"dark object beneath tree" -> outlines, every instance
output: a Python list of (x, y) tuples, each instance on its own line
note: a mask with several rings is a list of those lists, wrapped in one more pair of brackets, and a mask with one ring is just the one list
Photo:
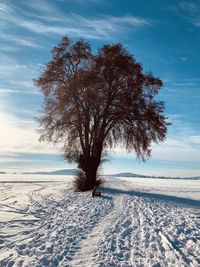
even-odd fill
[(96, 196), (101, 196), (101, 192), (97, 191), (96, 190), (96, 186), (94, 186), (94, 188), (92, 192), (92, 197), (94, 198)]
[(97, 192), (93, 192), (92, 195), (93, 197), (97, 196), (101, 196), (101, 192), (95, 191)]

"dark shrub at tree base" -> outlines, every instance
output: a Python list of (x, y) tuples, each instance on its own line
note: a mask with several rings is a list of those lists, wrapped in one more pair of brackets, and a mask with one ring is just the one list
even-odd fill
[(97, 174), (95, 185), (93, 182), (91, 183), (87, 180), (84, 172), (82, 171), (78, 171), (78, 172), (74, 180), (74, 187), (75, 191), (83, 192), (86, 191), (93, 189), (94, 189), (94, 186), (98, 187), (104, 183), (104, 182), (103, 178), (98, 175)]

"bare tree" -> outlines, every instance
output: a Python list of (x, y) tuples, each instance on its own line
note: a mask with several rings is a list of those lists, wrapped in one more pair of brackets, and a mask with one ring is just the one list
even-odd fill
[(96, 55), (92, 53), (90, 45), (82, 39), (74, 43), (67, 37), (63, 37), (59, 45), (52, 50), (52, 60), (47, 64), (43, 74), (34, 82), (40, 89), (44, 96), (44, 109), (40, 120), (40, 126), (41, 140), (55, 143), (63, 142), (66, 159), (77, 162), (79, 166), (84, 172), (84, 186), (81, 190), (90, 190), (96, 183), (96, 174), (101, 161), (103, 151), (110, 147), (114, 147), (117, 143), (121, 143), (129, 151), (134, 150), (138, 158), (144, 160), (150, 157), (150, 146), (152, 142), (159, 142), (165, 140), (168, 123), (163, 113), (164, 109), (164, 103), (154, 99), (162, 86), (162, 82), (159, 78), (155, 78), (151, 73), (144, 73), (141, 64), (137, 62), (132, 55), (128, 53), (124, 47), (120, 44), (110, 45), (105, 45), (100, 49)]

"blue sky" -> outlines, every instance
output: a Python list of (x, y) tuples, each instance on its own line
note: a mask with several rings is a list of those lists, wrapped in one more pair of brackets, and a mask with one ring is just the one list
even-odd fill
[(31, 0), (0, 0), (0, 171), (6, 171), (10, 172), (19, 171), (50, 170), (64, 168), (71, 168), (75, 166), (65, 162), (59, 149), (50, 144), (40, 144), (38, 140), (39, 136), (35, 130), (37, 126), (34, 118), (38, 115), (42, 104), (42, 97), (31, 81), (42, 73), (43, 67), (51, 58), (51, 50), (53, 46), (57, 45), (62, 36), (66, 35), (75, 40), (82, 37), (89, 41), (94, 51), (106, 43), (115, 43), (122, 42), (125, 46), (143, 66), (145, 71), (150, 71), (164, 81), (164, 86), (158, 97), (166, 102), (166, 114), (173, 124), (169, 128), (168, 137), (164, 143), (157, 145), (152, 145), (152, 158), (144, 163), (138, 162), (134, 153), (127, 154), (121, 147), (117, 147), (114, 153), (110, 153), (110, 163), (106, 163), (103, 168), (103, 173), (112, 173), (130, 171), (137, 173), (154, 175), (189, 176), (200, 175), (200, 52), (200, 1), (170, 0), (161, 1), (157, 0), (124, 1), (114, 0)]

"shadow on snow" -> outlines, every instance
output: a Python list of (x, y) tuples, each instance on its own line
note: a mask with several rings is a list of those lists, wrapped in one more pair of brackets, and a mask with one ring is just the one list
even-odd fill
[[(114, 195), (117, 194), (123, 194), (131, 196), (143, 197), (148, 198), (152, 200), (156, 200), (168, 202), (172, 202), (176, 204), (181, 205), (198, 208), (200, 207), (200, 200), (196, 200), (192, 199), (179, 197), (175, 196), (171, 196), (162, 194), (153, 193), (136, 191), (132, 190), (126, 190), (114, 188), (104, 187), (105, 188), (101, 188), (102, 192)], [(105, 198), (111, 198), (108, 196), (102, 196)]]

